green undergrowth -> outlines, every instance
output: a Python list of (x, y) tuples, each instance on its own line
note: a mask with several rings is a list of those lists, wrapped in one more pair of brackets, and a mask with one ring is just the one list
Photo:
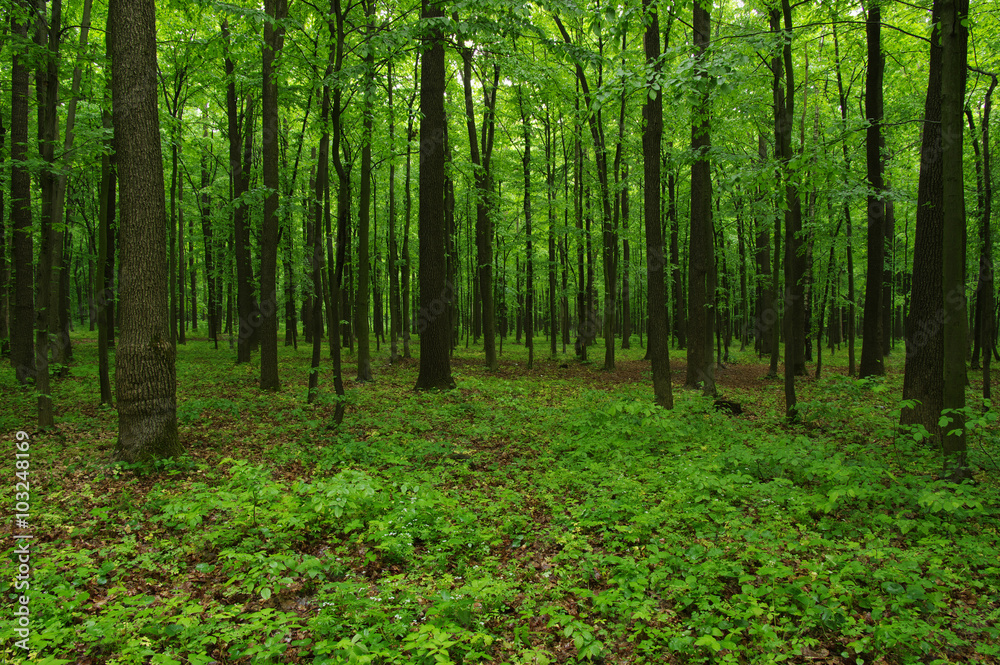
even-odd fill
[[(340, 429), (330, 428), (334, 399), (304, 405), (308, 349), (281, 351), (285, 389), (276, 395), (257, 392), (255, 366), (233, 366), (229, 353), (199, 341), (179, 350), (178, 419), (187, 455), (143, 469), (111, 463), (115, 420), (95, 403), (90, 344), (81, 344), (73, 378), (58, 382), (54, 395), (62, 416), (58, 430), (32, 436), (31, 652), (18, 650), (12, 621), (0, 624), (0, 661), (15, 663), (568, 663), (996, 663), (1000, 652), (1000, 514), (995, 483), (996, 431), (990, 412), (971, 408), (977, 483), (954, 485), (939, 478), (940, 457), (912, 432), (898, 432), (898, 384), (850, 380), (834, 371), (828, 380), (802, 382), (801, 424), (790, 428), (777, 416), (779, 384), (763, 380), (728, 391), (747, 411), (738, 418), (719, 413), (699, 394), (678, 390), (673, 412), (654, 407), (641, 348), (621, 355), (620, 365), (635, 368), (639, 380), (619, 380), (595, 369), (563, 371), (548, 358), (526, 371), (522, 347), (507, 345), (500, 377), (481, 371), (476, 354), (459, 352), (455, 392), (414, 394), (415, 363), (376, 364), (376, 382), (350, 385), (348, 416)], [(3, 577), (13, 581), (17, 557), (11, 546), (2, 560)], [(16, 595), (9, 587), (0, 610), (12, 617)], [(6, 414), (10, 431), (29, 426)]]

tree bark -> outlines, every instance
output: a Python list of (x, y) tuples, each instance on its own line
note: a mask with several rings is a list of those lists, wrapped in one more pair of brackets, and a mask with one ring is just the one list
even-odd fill
[(525, 238), (526, 284), (524, 302), (524, 321), (525, 343), (528, 353), (527, 369), (532, 369), (534, 360), (533, 330), (534, 298), (533, 261), (531, 202), (530, 192), (531, 187), (530, 169), (531, 165), (530, 148), (531, 131), (530, 120), (525, 108), (524, 90), (522, 84), (519, 88), (519, 96), (520, 108), (523, 131), (524, 149), (522, 161), (524, 185), (523, 200), (523, 210), (525, 222)]
[(498, 365), (495, 343), (496, 333), (496, 319), (493, 289), (493, 254), (492, 241), (493, 233), (490, 215), (492, 193), (491, 160), (495, 122), (494, 110), (499, 76), (499, 67), (495, 65), (492, 86), (483, 86), (484, 99), (483, 130), (477, 138), (471, 83), (472, 75), (472, 47), (463, 47), (461, 51), (463, 62), (463, 77), (466, 121), (477, 196), (476, 232), (478, 289), (480, 295), (484, 350), (487, 368), (496, 372)]
[[(664, 277), (665, 258), (663, 232), (661, 223), (659, 190), (660, 180), (662, 129), (662, 91), (654, 91), (653, 95), (647, 94), (643, 110), (643, 166), (644, 220), (647, 246), (646, 253), (648, 347), (652, 370), (654, 401), (667, 410), (673, 407), (669, 352), (669, 335)], [(652, 70), (652, 83), (657, 81), (660, 75), (660, 62), (658, 12), (650, 0), (644, 0), (643, 5), (647, 18), (644, 46), (646, 63)]]
[[(942, 279), (943, 211), (942, 186), (943, 178), (941, 120), (942, 55), (939, 29), (935, 28), (931, 35), (928, 83), (921, 144), (921, 158), (919, 175), (910, 306), (906, 324), (905, 348), (906, 352), (903, 388), (903, 400), (913, 400), (913, 407), (901, 411), (901, 426), (921, 425), (930, 433), (935, 443), (940, 444), (939, 420), (943, 406), (943, 381), (944, 355), (942, 329), (944, 305)], [(935, 0), (932, 11), (932, 25), (938, 26), (941, 20), (942, 0)]]
[(968, 0), (942, 0), (941, 23), (942, 73), (941, 97), (943, 234), (942, 253), (942, 285), (945, 313), (943, 328), (943, 414), (951, 419), (943, 432), (944, 469), (947, 476), (956, 482), (971, 478), (967, 457), (967, 439), (965, 425), (965, 387), (967, 382), (965, 324), (966, 314), (964, 277), (965, 267), (964, 245), (965, 228), (963, 144), (964, 132), (963, 112), (966, 80)]
[[(419, 372), (415, 390), (450, 389), (456, 387), (451, 375), (449, 337), (450, 322), (444, 315), (451, 298), (451, 290), (446, 282), (445, 231), (442, 213), (445, 175), (445, 153), (442, 141), (446, 119), (444, 105), (445, 83), (445, 57), (441, 27), (432, 27), (425, 36), (421, 75), (420, 106), (422, 117), (420, 124), (419, 219), (419, 253), (420, 309), (418, 327), (420, 338)], [(443, 17), (440, 6), (430, 0), (422, 0), (422, 18), (430, 19)]]
[(169, 341), (166, 283), (166, 216), (157, 99), (155, 6), (153, 0), (112, 0), (109, 11), (112, 50), (113, 121), (116, 140), (116, 159), (121, 179), (120, 197), (121, 277), (121, 333), (117, 348), (116, 385), (119, 416), (119, 434), (115, 457), (132, 463), (158, 457), (169, 457), (181, 453), (176, 420), (175, 350)]
[(866, 27), (868, 53), (865, 98), (865, 111), (869, 126), (866, 132), (866, 155), (869, 192), (868, 199), (868, 211), (866, 288), (861, 361), (859, 371), (860, 378), (884, 375), (882, 328), (882, 287), (885, 253), (885, 211), (881, 125), (883, 114), (883, 80), (884, 58), (881, 52), (881, 14), (879, 2), (874, 2), (869, 5)]
[(34, 260), (30, 172), (26, 163), (28, 139), (29, 86), (27, 24), (30, 9), (27, 0), (20, 0), (19, 7), (13, 7), (10, 14), (11, 34), (17, 36), (17, 42), (12, 45), (11, 130), (10, 158), (12, 163), (10, 180), (12, 232), (13, 292), (11, 336), (11, 361), (14, 367), (16, 380), (22, 385), (27, 385), (34, 379), (35, 369), (34, 329), (35, 322), (34, 283)]
[(265, 0), (265, 11), (268, 17), (264, 25), (264, 32), (262, 100), (262, 161), (263, 183), (268, 192), (264, 200), (261, 236), (260, 304), (261, 322), (261, 363), (260, 386), (261, 390), (276, 391), (280, 388), (277, 354), (277, 311), (278, 307), (277, 288), (277, 257), (279, 238), (279, 222), (277, 213), (279, 202), (278, 97), (277, 69), (275, 63), (282, 50), (284, 38), (284, 28), (281, 22), (285, 17), (287, 10), (287, 0)]
[(705, 70), (710, 32), (710, 9), (703, 4), (703, 0), (696, 0), (693, 9), (693, 29), (696, 52), (695, 57), (700, 89), (692, 113), (692, 152), (695, 156), (691, 168), (691, 208), (689, 246), (689, 282), (687, 372), (685, 385), (692, 388), (701, 386), (706, 395), (716, 395), (712, 347), (714, 339), (714, 286), (715, 262), (713, 245), (712, 198), (712, 187), (709, 157), (710, 139), (708, 74)]

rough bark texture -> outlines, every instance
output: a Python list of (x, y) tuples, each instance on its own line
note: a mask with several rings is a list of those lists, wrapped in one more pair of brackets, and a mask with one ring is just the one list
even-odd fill
[(113, 121), (116, 140), (116, 159), (121, 180), (120, 197), (121, 293), (120, 300), (121, 332), (117, 347), (116, 384), (119, 418), (119, 434), (115, 456), (129, 462), (181, 453), (177, 429), (176, 408), (175, 348), (169, 342), (165, 257), (166, 253), (166, 212), (157, 103), (155, 8), (153, 0), (112, 0), (110, 8), (113, 96)]
[(261, 321), (261, 360), (260, 389), (274, 391), (280, 388), (277, 355), (278, 302), (277, 293), (277, 258), (279, 239), (279, 222), (278, 215), (279, 195), (278, 94), (277, 74), (275, 60), (283, 49), (284, 29), (280, 22), (285, 16), (287, 9), (287, 0), (265, 0), (265, 10), (270, 19), (264, 25), (262, 104), (262, 161), (263, 183), (268, 192), (264, 200), (261, 236), (260, 305)]
[[(715, 264), (712, 226), (712, 184), (709, 158), (710, 138), (708, 80), (699, 82), (702, 88), (692, 113), (692, 152), (696, 157), (691, 168), (691, 210), (689, 244), (689, 284), (687, 370), (685, 385), (689, 387), (701, 386), (706, 394), (714, 395), (716, 391), (714, 376), (713, 348), (714, 334), (714, 302)], [(697, 49), (696, 67), (701, 77), (707, 77), (704, 67), (710, 35), (710, 10), (699, 0), (695, 0), (693, 12), (694, 41)]]
[[(648, 346), (652, 369), (654, 397), (657, 404), (668, 409), (673, 406), (669, 356), (669, 339), (664, 278), (664, 247), (663, 228), (661, 224), (659, 191), (661, 162), (660, 155), (663, 125), (662, 120), (662, 94), (658, 91), (652, 98), (647, 95), (643, 113), (644, 125), (643, 138), (643, 159), (644, 219), (647, 245), (646, 260), (648, 323)], [(645, 38), (645, 54), (647, 65), (653, 68), (654, 75), (659, 74), (659, 37), (658, 12), (651, 5), (651, 0), (644, 0), (644, 9), (649, 14)]]
[[(925, 105), (917, 202), (910, 307), (907, 319), (905, 341), (906, 354), (903, 387), (903, 400), (915, 400), (914, 408), (903, 408), (901, 415), (901, 425), (923, 425), (936, 441), (940, 435), (939, 419), (943, 402), (943, 338), (941, 332), (943, 320), (942, 255), (943, 231), (941, 109), (942, 56), (939, 30), (935, 29), (931, 38), (928, 87)], [(935, 0), (932, 12), (932, 23), (939, 23), (941, 16), (941, 1)]]
[(882, 92), (884, 60), (881, 50), (881, 20), (880, 5), (876, 2), (869, 5), (866, 26), (868, 51), (865, 99), (865, 111), (869, 126), (866, 133), (866, 156), (869, 191), (868, 200), (867, 258), (866, 285), (861, 362), (859, 372), (861, 378), (884, 374), (882, 331), (882, 286), (885, 252), (885, 210), (883, 172), (883, 164), (881, 154), (881, 125), (883, 114), (883, 96)]
[[(451, 323), (445, 315), (452, 291), (446, 281), (445, 232), (443, 214), (445, 153), (443, 143), (445, 116), (444, 102), (445, 82), (445, 57), (440, 28), (434, 28), (425, 36), (421, 77), (420, 108), (423, 116), (420, 122), (419, 223), (419, 267), (420, 309), (417, 326), (420, 337), (419, 372), (415, 389), (422, 390), (455, 388), (450, 366), (449, 328)], [(425, 19), (444, 16), (439, 6), (424, 0), (421, 13)]]
[(942, 253), (942, 285), (945, 314), (943, 329), (943, 357), (944, 363), (943, 406), (952, 420), (942, 433), (945, 473), (953, 480), (958, 481), (972, 477), (966, 455), (967, 441), (964, 415), (960, 410), (965, 408), (965, 388), (967, 383), (965, 322), (966, 314), (964, 277), (965, 267), (965, 225), (963, 149), (964, 128), (963, 111), (965, 91), (968, 30), (966, 22), (969, 0), (943, 0), (941, 16), (942, 75), (941, 95), (943, 236)]
[(52, 5), (51, 16), (45, 17), (44, 2), (39, 7), (41, 13), (37, 16), (36, 45), (48, 49), (47, 57), (42, 60), (36, 70), (36, 92), (38, 112), (38, 144), (40, 155), (45, 164), (39, 175), (41, 196), (38, 268), (35, 307), (36, 320), (35, 339), (36, 364), (35, 385), (38, 409), (38, 426), (44, 428), (54, 425), (52, 401), (50, 393), (49, 338), (52, 309), (58, 303), (58, 288), (53, 298), (53, 272), (54, 236), (52, 215), (56, 184), (54, 146), (58, 132), (57, 100), (58, 94), (58, 50), (61, 25), (61, 2), (57, 0)]

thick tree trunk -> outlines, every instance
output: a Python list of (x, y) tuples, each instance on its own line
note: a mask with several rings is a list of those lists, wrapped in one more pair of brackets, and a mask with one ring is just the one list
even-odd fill
[(868, 52), (865, 100), (865, 111), (869, 126), (866, 133), (866, 156), (869, 191), (867, 208), (868, 212), (866, 288), (861, 362), (859, 372), (861, 378), (884, 375), (882, 328), (882, 287), (885, 253), (885, 208), (883, 175), (884, 169), (881, 153), (882, 138), (881, 125), (883, 114), (883, 80), (884, 58), (881, 52), (881, 15), (879, 3), (869, 5), (866, 26)]
[[(902, 426), (921, 425), (940, 443), (939, 420), (943, 406), (943, 345), (941, 313), (944, 309), (942, 279), (943, 213), (942, 184), (943, 180), (941, 118), (942, 55), (939, 30), (935, 29), (931, 36), (928, 88), (925, 104), (917, 203), (910, 306), (906, 326), (906, 352), (903, 388), (903, 400), (913, 400), (913, 408), (903, 408), (901, 415)], [(941, 19), (941, 0), (935, 0), (932, 12), (932, 24), (938, 25)]]
[[(710, 165), (708, 153), (710, 146), (709, 102), (707, 82), (703, 82), (703, 88), (692, 110), (692, 152), (695, 156), (691, 169), (691, 208), (689, 246), (689, 284), (687, 370), (685, 385), (692, 388), (702, 386), (705, 395), (716, 394), (713, 354), (715, 308), (714, 303), (715, 262), (713, 246), (712, 189)], [(710, 9), (703, 4), (703, 0), (696, 0), (693, 9), (693, 30), (696, 49), (696, 69), (701, 77), (706, 77), (705, 64), (710, 36)]]
[(119, 434), (115, 456), (129, 462), (178, 455), (181, 451), (177, 433), (176, 404), (175, 350), (169, 341), (166, 283), (166, 218), (157, 102), (155, 9), (153, 0), (112, 0), (110, 7), (113, 97), (113, 115), (117, 163), (121, 179), (120, 197), (121, 277), (121, 334), (116, 353), (116, 384), (119, 418)]
[[(673, 407), (669, 352), (669, 335), (664, 278), (664, 243), (660, 212), (659, 186), (661, 177), (662, 105), (662, 92), (656, 92), (652, 97), (647, 94), (643, 110), (644, 127), (643, 134), (643, 164), (644, 220), (647, 247), (646, 252), (648, 346), (652, 369), (654, 400), (661, 406), (668, 409)], [(660, 62), (658, 12), (649, 0), (644, 0), (643, 7), (648, 16), (647, 20), (644, 47), (647, 66), (652, 67), (653, 77), (660, 75)]]
[[(421, 76), (420, 105), (422, 116), (420, 124), (419, 221), (419, 251), (420, 311), (418, 319), (418, 331), (420, 335), (420, 359), (416, 390), (448, 389), (456, 387), (450, 369), (449, 328), (451, 323), (443, 315), (451, 298), (451, 290), (446, 282), (445, 233), (442, 206), (444, 198), (445, 156), (442, 141), (446, 119), (444, 105), (445, 83), (445, 57), (440, 26), (431, 29), (425, 39)], [(422, 19), (443, 17), (440, 6), (424, 0), (422, 7)]]
[(55, 238), (52, 215), (56, 185), (55, 164), (55, 143), (58, 132), (57, 102), (59, 81), (58, 58), (61, 23), (61, 0), (54, 0), (49, 18), (45, 16), (44, 2), (40, 3), (36, 31), (36, 45), (48, 49), (47, 57), (42, 60), (36, 70), (36, 93), (38, 105), (38, 143), (40, 155), (45, 164), (39, 176), (41, 195), (38, 271), (36, 295), (35, 358), (36, 367), (35, 384), (38, 408), (38, 424), (41, 429), (54, 425), (52, 402), (50, 393), (49, 334), (52, 324), (54, 308), (58, 306), (58, 288), (53, 289), (54, 247)]
[[(18, 22), (21, 12), (14, 10), (10, 11), (11, 33), (17, 36), (17, 43), (12, 45), (11, 88), (11, 145), (10, 149), (11, 169), (10, 184), (11, 198), (13, 289), (11, 340), (11, 359), (18, 384), (27, 385), (33, 380), (35, 372), (34, 327), (35, 322), (34, 283), (34, 260), (30, 172), (26, 162), (28, 139), (29, 83), (27, 33), (27, 23)], [(20, 9), (26, 14), (29, 10), (26, 0), (20, 0)]]
[(943, 171), (942, 190), (943, 212), (942, 283), (945, 317), (943, 325), (943, 408), (950, 420), (943, 432), (944, 467), (946, 475), (956, 482), (971, 478), (971, 470), (968, 464), (964, 408), (967, 378), (965, 326), (966, 314), (964, 277), (965, 267), (964, 245), (965, 227), (963, 144), (964, 126), (962, 114), (965, 92), (968, 31), (967, 24), (969, 1), (965, 0), (943, 0), (941, 15), (942, 77), (941, 93), (942, 167)]

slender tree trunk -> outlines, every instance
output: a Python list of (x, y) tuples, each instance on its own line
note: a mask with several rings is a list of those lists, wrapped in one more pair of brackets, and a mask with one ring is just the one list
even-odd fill
[[(855, 347), (856, 333), (855, 329), (856, 319), (856, 313), (854, 277), (852, 221), (849, 202), (844, 202), (844, 217), (846, 228), (846, 254), (848, 285), (848, 316), (847, 325), (848, 359), (848, 375), (852, 377), (856, 375), (856, 366)], [(842, 149), (844, 157), (844, 172), (845, 186), (849, 184), (849, 175), (851, 168), (846, 136), (847, 118), (847, 101), (843, 82), (839, 43), (835, 23), (833, 29), (835, 52), (836, 71), (841, 119), (844, 127), (844, 138), (842, 142)], [(925, 133), (924, 140), (928, 139)]]
[[(208, 315), (209, 337), (218, 349), (219, 323), (219, 305), (217, 295), (217, 283), (220, 277), (216, 274), (217, 264), (217, 258), (211, 216), (211, 197), (210, 190), (211, 180), (208, 167), (209, 155), (203, 154), (201, 160), (201, 183), (200, 212), (205, 258), (205, 270), (208, 287)], [(208, 127), (206, 123), (203, 138), (208, 139)]]
[(556, 224), (555, 209), (555, 170), (550, 117), (546, 108), (545, 124), (546, 194), (548, 210), (548, 285), (550, 356), (554, 359), (557, 355), (557, 338), (559, 333), (556, 296), (557, 272), (556, 242), (555, 231)]
[(530, 149), (531, 145), (531, 126), (529, 117), (525, 109), (525, 92), (522, 84), (519, 88), (519, 104), (523, 130), (524, 150), (522, 160), (524, 189), (523, 194), (523, 210), (525, 222), (525, 242), (526, 284), (524, 300), (524, 321), (525, 343), (528, 353), (528, 369), (533, 369), (534, 355), (533, 335), (534, 299), (533, 260), (531, 201), (530, 193), (531, 189), (530, 169), (531, 165)]
[(158, 457), (168, 457), (180, 454), (176, 417), (175, 351), (170, 341), (166, 286), (166, 219), (156, 87), (156, 39), (154, 0), (112, 0), (108, 14), (112, 49), (113, 119), (116, 147), (116, 159), (122, 182), (120, 194), (122, 260), (121, 283), (121, 334), (116, 353), (116, 383), (119, 420), (119, 434), (115, 456), (132, 463)]
[[(69, 282), (67, 240), (64, 230), (65, 206), (68, 178), (68, 173), (64, 169), (57, 177), (52, 205), (52, 215), (54, 234), (54, 259), (59, 271), (52, 293), (56, 304), (50, 315), (50, 334), (53, 341), (53, 359), (57, 367), (59, 376), (67, 376), (69, 364), (72, 360), (72, 348), (70, 339), (69, 300)], [(65, 135), (63, 143), (63, 155), (70, 155), (73, 147), (76, 112), (82, 77), (82, 69), (79, 59), (73, 71), (70, 97), (67, 109)], [(85, 51), (88, 40), (92, 0), (85, 0), (81, 22), (79, 44), (81, 55)]]
[[(0, 248), (3, 248), (0, 252), (0, 357), (8, 357), (10, 353), (10, 296), (9, 288), (11, 276), (7, 257), (8, 251), (8, 238), (6, 230), (4, 188), (0, 188)], [(0, 173), (6, 173), (5, 145), (7, 129), (0, 116)]]
[(186, 308), (185, 304), (186, 296), (185, 272), (186, 266), (186, 259), (184, 229), (183, 200), (183, 178), (177, 183), (178, 211), (177, 219), (178, 223), (178, 239), (179, 293), (177, 301), (178, 305), (178, 344), (186, 344)]
[[(599, 110), (587, 113), (587, 118), (595, 151), (595, 167), (598, 179), (602, 218), (602, 256), (604, 268), (604, 306), (605, 354), (603, 369), (611, 371), (615, 368), (614, 354), (615, 350), (614, 337), (615, 312), (617, 300), (617, 230), (613, 224), (613, 218), (607, 159), (607, 150), (599, 108), (594, 105), (588, 80), (582, 65), (578, 61), (575, 65), (577, 78), (586, 108)], [(558, 17), (554, 16), (554, 20), (562, 35), (565, 43), (572, 45), (570, 37)]]
[[(389, 168), (388, 215), (388, 243), (390, 343), (390, 363), (395, 364), (399, 359), (398, 345), (401, 324), (400, 307), (399, 254), (396, 230), (395, 163), (394, 155), (390, 155)], [(393, 107), (393, 67), (391, 59), (387, 64), (387, 79), (389, 122), (389, 140), (390, 146), (395, 146), (395, 119)]]
[(268, 17), (264, 25), (262, 104), (262, 159), (263, 183), (268, 192), (264, 200), (261, 236), (261, 269), (260, 312), (262, 316), (261, 329), (261, 363), (260, 386), (262, 390), (275, 391), (280, 388), (277, 354), (277, 256), (279, 237), (278, 207), (279, 203), (278, 98), (277, 69), (274, 62), (281, 53), (284, 37), (284, 29), (281, 23), (287, 13), (287, 0), (265, 0), (265, 11)]
[(881, 52), (881, 16), (880, 5), (876, 2), (869, 5), (866, 26), (868, 52), (865, 100), (865, 112), (869, 125), (866, 135), (867, 180), (870, 189), (868, 197), (868, 213), (866, 290), (861, 362), (859, 372), (861, 378), (885, 375), (882, 349), (882, 287), (885, 253), (885, 208), (883, 175), (884, 169), (881, 153), (882, 138), (881, 125), (883, 114), (883, 80), (884, 58)]
[(364, 382), (372, 380), (370, 349), (369, 311), (371, 302), (370, 267), (371, 261), (370, 243), (371, 181), (372, 172), (371, 157), (372, 128), (373, 124), (374, 46), (371, 41), (374, 31), (374, 0), (364, 0), (369, 45), (364, 59), (365, 87), (362, 127), (361, 167), (358, 218), (358, 253), (357, 270), (358, 280), (354, 306), (355, 329), (358, 343), (357, 366), (357, 381)]
[(469, 137), (471, 158), (477, 195), (476, 233), (478, 288), (481, 301), (484, 347), (487, 368), (496, 372), (498, 364), (495, 346), (496, 324), (493, 291), (493, 250), (492, 245), (493, 233), (490, 215), (492, 192), (492, 179), (490, 169), (495, 122), (494, 109), (499, 76), (499, 66), (495, 66), (492, 86), (483, 86), (484, 98), (483, 131), (477, 136), (472, 93), (472, 63), (473, 51), (471, 47), (463, 47), (461, 51), (463, 62), (463, 80), (467, 130)]
[[(221, 28), (225, 57), (225, 70), (227, 82), (227, 105), (229, 160), (232, 193), (231, 200), (236, 203), (247, 190), (249, 182), (248, 172), (251, 163), (254, 101), (249, 96), (244, 100), (245, 111), (240, 115), (237, 103), (235, 66), (229, 56), (229, 35), (228, 22), (224, 20)], [(234, 205), (233, 215), (236, 291), (236, 309), (238, 325), (237, 338), (237, 364), (250, 362), (252, 352), (258, 339), (257, 328), (257, 316), (252, 289), (253, 275), (249, 243), (249, 226), (247, 222), (247, 206), (241, 202)], [(241, 151), (241, 135), (244, 143)]]

